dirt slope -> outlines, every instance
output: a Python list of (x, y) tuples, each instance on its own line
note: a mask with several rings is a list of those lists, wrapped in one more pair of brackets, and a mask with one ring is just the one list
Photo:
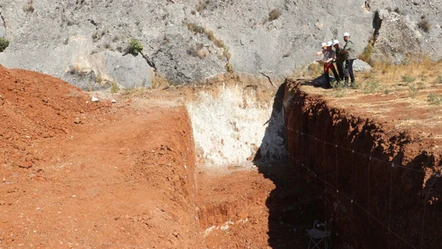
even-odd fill
[(198, 229), (191, 193), (194, 187), (193, 168), (194, 155), (191, 145), (190, 129), (185, 108), (175, 108), (164, 113), (154, 109), (144, 110), (142, 114), (122, 103), (118, 106), (111, 106), (109, 101), (92, 103), (89, 96), (66, 83), (48, 76), (26, 71), (0, 68), (2, 94), (1, 119), (2, 156), (0, 172), (1, 177), (1, 219), (0, 242), (6, 246), (35, 246), (45, 248), (76, 246), (95, 248), (126, 247), (141, 245), (145, 247), (176, 248), (178, 244), (189, 249), (197, 244), (195, 233)]
[(0, 163), (25, 168), (31, 167), (35, 163), (40, 160), (38, 151), (32, 149), (33, 143), (39, 138), (49, 139), (57, 135), (66, 134), (79, 128), (75, 123), (88, 115), (105, 111), (108, 104), (104, 103), (90, 103), (89, 96), (78, 89), (66, 84), (60, 84), (61, 81), (48, 75), (42, 75), (34, 72), (21, 70), (8, 70), (0, 65), (0, 119), (1, 125), (0, 130), (0, 134), (2, 141), (0, 145), (0, 153), (1, 151)]
[(0, 248), (73, 248), (267, 248), (267, 230), (268, 212), (265, 202), (274, 185), (256, 170), (248, 171), (229, 170), (222, 172), (207, 172), (194, 168), (195, 158), (189, 118), (184, 105), (171, 104), (170, 98), (181, 99), (183, 92), (165, 91), (153, 92), (149, 98), (114, 96), (118, 102), (114, 104), (103, 98), (97, 103), (91, 101), (89, 95), (64, 82), (49, 76), (22, 70), (9, 70), (0, 66), (1, 123), (0, 132)]
[[(64, 82), (49, 76), (22, 70), (10, 70), (0, 66), (0, 196), (0, 248), (238, 248), (306, 248), (308, 241), (304, 232), (315, 219), (330, 216), (315, 203), (335, 208), (336, 204), (344, 209), (332, 212), (336, 220), (352, 218), (358, 222), (336, 223), (341, 230), (351, 229), (356, 232), (333, 237), (335, 243), (376, 243), (403, 246), (404, 242), (395, 236), (383, 237), (377, 233), (379, 225), (373, 217), (388, 225), (392, 232), (401, 232), (416, 249), (420, 245), (436, 245), (440, 227), (440, 181), (434, 180), (434, 186), (423, 188), (423, 184), (440, 169), (440, 152), (439, 108), (425, 103), (424, 110), (417, 105), (421, 99), (415, 98), (408, 106), (404, 104), (403, 92), (398, 91), (395, 104), (391, 104), (393, 97), (362, 94), (356, 90), (343, 89), (347, 95), (339, 98), (329, 97), (335, 91), (315, 89), (306, 84), (294, 99), (298, 108), (290, 109), (289, 137), (302, 145), (288, 144), (294, 156), (298, 151), (307, 162), (321, 167), (327, 179), (347, 188), (338, 193), (352, 190), (364, 210), (358, 213), (356, 206), (339, 199), (340, 195), (325, 191), (311, 195), (315, 185), (322, 186), (316, 177), (305, 181), (305, 174), (293, 165), (262, 165), (246, 170), (234, 166), (221, 170), (209, 170), (195, 167), (195, 155), (190, 121), (183, 101), (194, 89), (176, 88), (110, 96), (103, 93), (99, 102), (90, 102), (91, 96)], [(420, 174), (410, 174), (402, 168), (381, 167), (387, 171), (376, 170), (368, 171), (365, 163), (355, 171), (353, 161), (369, 162), (366, 157), (354, 158), (339, 151), (340, 147), (327, 148), (322, 140), (359, 151), (377, 148), (371, 155), (384, 161), (398, 160), (407, 168), (418, 170)], [(303, 128), (308, 136), (301, 140), (293, 139), (300, 135), (292, 132)], [(365, 236), (367, 231), (354, 229), (370, 222), (369, 237)], [(387, 203), (392, 203), (389, 219), (384, 218)], [(348, 179), (359, 184), (356, 188), (349, 184)], [(371, 205), (365, 206), (365, 197), (369, 198)], [(115, 98), (118, 102), (111, 104), (110, 98)], [(372, 170), (379, 164), (369, 164)], [(420, 123), (406, 122), (420, 119)], [(391, 110), (390, 115), (380, 111)], [(336, 172), (338, 161), (341, 168)], [(440, 90), (438, 85), (431, 89)], [(351, 216), (344, 210), (351, 210)]]

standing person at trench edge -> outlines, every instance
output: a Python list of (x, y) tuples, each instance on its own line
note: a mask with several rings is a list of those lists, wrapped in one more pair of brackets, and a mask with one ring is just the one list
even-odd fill
[(356, 58), (356, 54), (353, 43), (350, 39), (350, 34), (347, 32), (345, 32), (343, 37), (345, 42), (346, 42), (341, 53), (345, 56), (345, 85), (348, 86), (348, 81), (350, 77), (351, 82), (351, 86), (352, 88), (356, 88), (355, 77), (354, 78), (353, 67), (353, 63)]
[(339, 84), (339, 77), (337, 73), (333, 63), (335, 59), (335, 52), (332, 48), (332, 41), (328, 41), (330, 42), (327, 42), (327, 46), (326, 50), (323, 53), (324, 73), (326, 81), (325, 89), (326, 88), (331, 88), (329, 72), (330, 68), (331, 69), (336, 80), (337, 80), (337, 84)]
[(342, 53), (343, 48), (341, 47), (339, 42), (338, 40), (334, 40), (333, 42), (333, 46), (335, 50), (336, 59), (335, 60), (336, 65), (338, 73), (339, 78), (336, 80), (340, 81), (343, 81), (344, 79), (344, 65), (345, 57)]
[(321, 51), (319, 51), (316, 53), (314, 54), (317, 56), (324, 54), (324, 52), (325, 52), (327, 48), (327, 44), (326, 42), (322, 42)]

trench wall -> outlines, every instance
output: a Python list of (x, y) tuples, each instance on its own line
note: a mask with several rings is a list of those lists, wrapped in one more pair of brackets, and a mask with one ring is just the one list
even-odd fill
[(191, 120), (197, 158), (197, 165), (205, 167), (250, 166), (258, 153), (261, 158), (271, 160), (281, 160), (286, 158), (287, 154), (286, 149), (284, 116), (282, 111), (274, 112), (271, 103), (278, 89), (274, 87), (269, 88), (259, 84), (244, 84), (235, 81), (213, 86), (209, 86), (198, 90), (191, 99), (187, 101), (186, 105)]
[(387, 130), (372, 120), (351, 115), (327, 105), (325, 101), (317, 97), (308, 95), (295, 80), (286, 80), (285, 85), (284, 104), (287, 135), (287, 149), (290, 162), (314, 188), (318, 188), (320, 194), (314, 197), (321, 211), (317, 218), (328, 222), (333, 232), (332, 243), (335, 248), (442, 248), (442, 207), (439, 200), (441, 193), (441, 180), (435, 172), (440, 169), (440, 156), (421, 150), (414, 152), (406, 150), (410, 145), (420, 141), (405, 132)]

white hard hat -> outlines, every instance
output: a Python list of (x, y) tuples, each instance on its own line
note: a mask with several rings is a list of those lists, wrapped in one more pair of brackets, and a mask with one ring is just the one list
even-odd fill
[(345, 32), (343, 36), (346, 37), (350, 37), (350, 34), (347, 32)]
[(332, 41), (328, 41), (327, 44), (327, 46), (332, 46), (333, 42)]
[(327, 43), (326, 42), (322, 42), (322, 47), (327, 46)]
[(339, 41), (338, 40), (334, 40), (333, 43), (333, 45), (339, 44)]

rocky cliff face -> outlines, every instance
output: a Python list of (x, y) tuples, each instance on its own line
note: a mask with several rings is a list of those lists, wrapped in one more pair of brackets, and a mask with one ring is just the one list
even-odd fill
[(420, 58), (424, 55), (429, 57), (434, 60), (440, 60), (442, 56), (441, 52), (442, 46), (441, 40), (442, 38), (442, 1), (429, 1), (421, 0), (405, 1), (393, 0), (391, 1), (374, 0), (370, 1), (366, 1), (369, 9), (375, 11), (373, 26), (376, 41), (375, 46), (374, 60), (380, 60), (395, 63), (400, 63), (415, 58)]
[[(427, 53), (437, 60), (442, 57), (439, 41), (442, 35), (441, 0), (429, 1), (417, 1), (381, 0), (361, 1), (277, 0), (269, 2), (262, 1), (204, 0), (171, 0), (163, 1), (141, 0), (102, 1), (92, 0), (62, 1), (56, 0), (3, 0), (0, 6), (0, 34), (10, 41), (10, 45), (5, 52), (0, 54), (0, 63), (8, 67), (26, 68), (53, 75), (85, 89), (93, 89), (112, 84), (127, 87), (150, 86), (154, 77), (160, 75), (167, 78), (172, 84), (179, 84), (200, 81), (218, 74), (234, 72), (281, 78), (295, 71), (303, 69), (315, 59), (313, 55), (320, 47), (321, 42), (336, 38), (342, 40), (342, 32), (350, 32), (359, 52), (366, 46), (374, 31), (378, 32), (375, 55), (378, 59), (387, 52), (387, 57), (399, 61), (412, 49), (420, 54)], [(144, 47), (143, 51), (155, 64), (158, 70), (155, 74), (142, 56), (124, 55), (129, 39), (138, 39)], [(373, 21), (376, 11), (380, 12), (378, 22)], [(381, 24), (380, 30), (376, 23)], [(401, 39), (405, 36), (410, 39)]]

